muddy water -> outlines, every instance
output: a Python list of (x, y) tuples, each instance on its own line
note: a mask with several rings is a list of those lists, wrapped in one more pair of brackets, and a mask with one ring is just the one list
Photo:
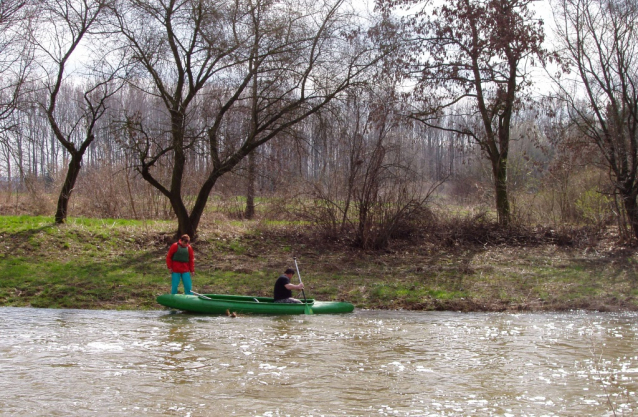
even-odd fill
[(278, 317), (220, 317), (154, 312), (126, 312), (0, 308), (0, 416), (132, 416), (430, 416), (535, 416), (628, 415), (637, 414), (638, 370), (638, 340), (635, 314), (481, 314), (385, 312), (357, 311), (350, 315)]

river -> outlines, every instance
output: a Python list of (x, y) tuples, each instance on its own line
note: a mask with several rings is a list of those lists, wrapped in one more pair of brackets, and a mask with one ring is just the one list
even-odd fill
[(524, 314), (469, 314), (446, 312), (356, 311), (352, 314), (272, 317), (242, 316), (236, 318), (184, 314), (167, 311), (141, 312), (0, 308), (0, 414), (8, 416), (464, 416), (535, 416), (632, 415), (637, 412), (638, 370), (637, 314), (562, 313)]

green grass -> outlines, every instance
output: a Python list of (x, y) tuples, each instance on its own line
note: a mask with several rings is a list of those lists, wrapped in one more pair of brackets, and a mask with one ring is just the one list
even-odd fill
[(243, 254), (247, 251), (247, 247), (243, 246), (241, 242), (235, 240), (230, 242), (229, 245), (230, 250), (239, 255)]
[[(34, 262), (33, 258), (18, 257), (0, 260), (3, 278), (1, 286), (0, 301), (5, 305), (23, 305), (27, 296), (31, 307), (72, 307), (85, 308), (95, 304), (108, 307), (126, 300), (128, 294), (141, 284), (158, 289), (166, 285), (166, 274), (157, 263), (133, 253), (125, 253), (124, 257), (130, 258), (130, 266), (122, 262), (120, 258), (100, 259), (90, 256), (85, 258), (65, 260), (41, 260)], [(148, 307), (152, 306), (151, 299), (142, 305)]]
[[(608, 309), (638, 309), (638, 265), (636, 254), (602, 257), (594, 252), (590, 257), (578, 249), (487, 247), (447, 248), (435, 243), (412, 244), (385, 252), (357, 251), (345, 245), (324, 244), (300, 233), (296, 224), (279, 223), (271, 229), (262, 222), (241, 222), (241, 227), (227, 221), (200, 232), (203, 237), (194, 244), (196, 256), (196, 273), (193, 280), (195, 291), (202, 292), (270, 296), (275, 278), (287, 267), (294, 267), (292, 256), (297, 256), (306, 291), (306, 296), (323, 300), (349, 300), (359, 308), (445, 309), (469, 311), (538, 310), (558, 310), (575, 308)], [(0, 216), (0, 305), (67, 308), (147, 309), (159, 308), (154, 297), (169, 290), (170, 280), (165, 264), (165, 255), (175, 227), (174, 223), (100, 219), (72, 218), (64, 225), (55, 225), (51, 217), (23, 216)]]
[(128, 228), (138, 230), (151, 227), (155, 228), (159, 227), (169, 229), (173, 227), (173, 223), (168, 221), (148, 221), (121, 219), (99, 219), (78, 217), (76, 218), (69, 218), (66, 223), (61, 225), (55, 224), (53, 217), (43, 216), (23, 216), (0, 216), (0, 234), (7, 233), (11, 234), (25, 231), (32, 232), (41, 231), (48, 234), (58, 234), (55, 232), (61, 228), (68, 228), (68, 233), (77, 234), (83, 231), (88, 231), (101, 234), (103, 237), (108, 238), (111, 231), (121, 231)]
[[(126, 220), (71, 218), (66, 224), (56, 225), (51, 217), (25, 216), (0, 216), (0, 266), (2, 278), (0, 282), (0, 304), (17, 306), (30, 305), (34, 307), (65, 307), (88, 308), (94, 307), (117, 308), (126, 304), (130, 293), (139, 292), (134, 288), (143, 285), (158, 289), (165, 285), (165, 279), (160, 278), (165, 274), (157, 260), (158, 255), (140, 250), (141, 244), (134, 244), (136, 235), (142, 235), (149, 227), (166, 226), (165, 222), (146, 222)], [(154, 307), (152, 297), (139, 303), (141, 308)], [(150, 282), (145, 276), (155, 277)]]
[(418, 303), (425, 302), (431, 299), (438, 300), (448, 300), (466, 297), (468, 293), (461, 291), (424, 287), (407, 286), (399, 284), (394, 284), (390, 285), (384, 284), (377, 284), (372, 291), (373, 300), (376, 298), (378, 302), (385, 301), (399, 301), (402, 303)]
[(11, 234), (24, 231), (30, 231), (36, 229), (49, 229), (55, 225), (52, 217), (36, 216), (0, 216), (0, 235)]

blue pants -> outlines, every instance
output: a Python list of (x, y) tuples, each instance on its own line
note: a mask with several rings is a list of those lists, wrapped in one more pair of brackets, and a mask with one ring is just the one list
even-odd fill
[(173, 272), (171, 277), (172, 279), (172, 285), (171, 294), (177, 294), (180, 280), (181, 279), (183, 283), (184, 289), (184, 294), (191, 294), (192, 285), (191, 276), (190, 272), (186, 272), (182, 273)]

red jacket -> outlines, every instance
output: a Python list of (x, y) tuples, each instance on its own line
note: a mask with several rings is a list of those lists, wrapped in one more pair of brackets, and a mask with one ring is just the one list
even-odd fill
[(192, 248), (189, 244), (187, 246), (189, 253), (189, 262), (183, 262), (173, 261), (172, 258), (178, 248), (179, 242), (175, 242), (170, 248), (166, 258), (167, 267), (174, 272), (179, 273), (189, 272), (194, 273), (194, 253)]

